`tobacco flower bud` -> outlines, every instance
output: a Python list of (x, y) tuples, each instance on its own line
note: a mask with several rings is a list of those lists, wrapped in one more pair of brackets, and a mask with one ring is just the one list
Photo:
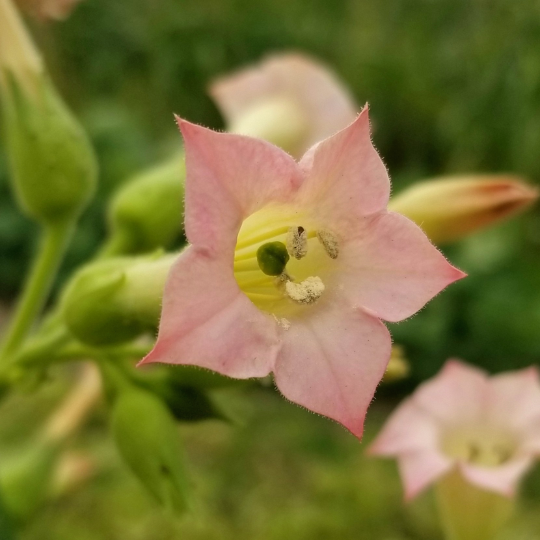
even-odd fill
[(185, 169), (184, 157), (180, 154), (167, 162), (141, 173), (121, 186), (112, 199), (108, 212), (108, 219), (110, 230), (110, 238), (104, 247), (103, 254), (132, 254), (148, 252), (158, 248), (168, 248), (179, 235), (183, 228), (181, 216), (183, 204)]
[(403, 214), (419, 225), (435, 244), (440, 244), (458, 240), (468, 235), (498, 222), (523, 210), (534, 202), (538, 196), (538, 191), (524, 182), (519, 177), (504, 175), (471, 175), (440, 178), (417, 183), (392, 199), (389, 205), (390, 210)]
[(187, 505), (187, 485), (184, 467), (182, 460), (182, 449), (176, 425), (168, 409), (159, 398), (152, 393), (135, 387), (123, 387), (113, 405), (112, 420), (112, 429), (117, 446), (125, 462), (153, 496), (165, 507), (178, 511), (184, 511)]
[(0, 88), (8, 156), (10, 160), (15, 193), (20, 205), (29, 216), (44, 224), (49, 224), (73, 220), (81, 213), (94, 191), (97, 177), (97, 168), (94, 154), (86, 135), (82, 128), (59, 96), (45, 71), (42, 61), (10, 0), (0, 0)]
[(154, 255), (148, 256), (115, 258), (96, 262), (85, 267), (76, 274), (66, 289), (61, 301), (64, 319), (70, 331), (82, 342), (94, 346), (114, 345), (134, 339), (145, 332), (155, 330), (158, 324), (163, 289), (167, 275), (176, 255)]

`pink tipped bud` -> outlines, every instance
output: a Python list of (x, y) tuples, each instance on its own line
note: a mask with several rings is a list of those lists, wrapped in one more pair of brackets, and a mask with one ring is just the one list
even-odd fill
[(458, 240), (481, 229), (496, 223), (523, 210), (534, 202), (538, 196), (538, 191), (515, 176), (503, 175), (473, 175), (441, 178), (421, 182), (404, 191), (391, 201), (389, 208), (408, 217), (420, 226), (435, 244), (440, 244)]

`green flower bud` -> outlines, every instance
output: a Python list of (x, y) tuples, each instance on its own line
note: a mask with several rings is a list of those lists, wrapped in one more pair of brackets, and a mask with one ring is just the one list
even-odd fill
[(25, 451), (4, 461), (0, 470), (0, 485), (3, 497), (3, 502), (6, 509), (11, 516), (19, 520), (24, 520), (36, 511), (46, 500), (49, 494), (58, 458), (61, 451), (61, 445), (57, 442), (43, 439), (27, 447)]
[(131, 340), (148, 331), (155, 331), (158, 325), (163, 290), (167, 275), (176, 255), (171, 254), (163, 256), (127, 257), (102, 260), (87, 266), (77, 273), (66, 288), (61, 301), (63, 317), (68, 328), (80, 341), (92, 346), (103, 346), (119, 344)]
[(44, 224), (49, 224), (72, 220), (78, 216), (87, 204), (95, 189), (97, 173), (97, 168), (93, 151), (84, 131), (60, 98), (44, 70), (41, 60), (22, 24), (17, 12), (9, 0), (1, 0), (0, 5), (0, 85), (7, 150), (11, 165), (15, 194), (23, 210), (31, 217)]
[(187, 383), (172, 376), (172, 371), (166, 366), (158, 366), (142, 374), (139, 370), (131, 375), (132, 380), (141, 387), (159, 396), (166, 404), (173, 415), (177, 420), (190, 422), (208, 419), (227, 419), (226, 416), (203, 389), (192, 386)]
[(159, 248), (169, 248), (183, 229), (182, 218), (185, 171), (184, 155), (180, 155), (167, 162), (142, 173), (136, 176), (121, 187), (113, 198), (108, 211), (108, 219), (111, 233), (110, 238), (103, 251), (106, 254), (133, 254), (147, 252)]
[(264, 274), (272, 276), (278, 276), (283, 273), (290, 257), (284, 243), (277, 241), (267, 243), (260, 246), (257, 251), (257, 261), (260, 268)]
[(178, 432), (174, 420), (166, 406), (153, 393), (132, 386), (121, 390), (113, 406), (112, 419), (112, 429), (117, 446), (125, 462), (160, 504), (175, 511), (184, 511), (187, 505), (187, 484), (182, 455), (182, 450)]

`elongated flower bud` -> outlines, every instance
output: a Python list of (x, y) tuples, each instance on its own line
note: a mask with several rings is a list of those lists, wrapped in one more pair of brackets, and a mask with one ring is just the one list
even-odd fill
[(121, 390), (113, 405), (112, 422), (112, 429), (117, 446), (125, 462), (149, 491), (163, 506), (178, 511), (184, 510), (186, 506), (187, 485), (182, 457), (182, 449), (176, 425), (169, 411), (159, 398), (150, 392), (133, 387)]
[(421, 227), (435, 244), (439, 244), (458, 240), (476, 231), (496, 223), (523, 210), (537, 199), (538, 191), (517, 177), (501, 175), (477, 175), (475, 176), (460, 176), (436, 179), (417, 183), (391, 200), (389, 209), (407, 216)]
[(63, 316), (70, 331), (82, 342), (96, 346), (111, 345), (129, 341), (145, 332), (154, 330), (158, 324), (163, 289), (167, 275), (176, 255), (154, 255), (143, 257), (127, 257), (104, 260), (87, 266), (77, 273), (72, 281), (68, 286), (62, 299)]
[(86, 205), (95, 189), (97, 173), (97, 168), (93, 151), (84, 131), (58, 95), (46, 73), (39, 55), (26, 32), (18, 15), (10, 0), (0, 0), (0, 86), (7, 147), (15, 193), (20, 205), (27, 214), (38, 221), (47, 224), (71, 220), (77, 217)]
[(108, 218), (110, 230), (110, 238), (104, 249), (104, 254), (134, 254), (148, 252), (158, 248), (168, 248), (179, 235), (183, 228), (181, 217), (183, 204), (185, 169), (184, 157), (180, 154), (167, 162), (142, 173), (125, 183), (113, 197), (108, 212)]

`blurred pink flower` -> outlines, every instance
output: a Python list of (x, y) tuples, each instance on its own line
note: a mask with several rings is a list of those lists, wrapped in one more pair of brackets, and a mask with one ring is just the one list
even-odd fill
[(484, 371), (451, 359), (437, 376), (421, 385), (392, 415), (369, 450), (370, 454), (397, 457), (407, 500), (413, 498), (430, 484), (457, 468), (466, 480), (480, 488), (509, 497), (513, 495), (521, 477), (531, 465), (535, 456), (540, 453), (540, 385), (537, 368), (532, 368), (489, 377)]
[(380, 319), (397, 322), (414, 314), (437, 293), (464, 274), (450, 265), (414, 222), (386, 210), (391, 186), (386, 169), (370, 140), (368, 113), (366, 108), (350, 126), (312, 148), (298, 163), (278, 148), (262, 140), (213, 131), (179, 120), (186, 149), (186, 233), (191, 245), (180, 256), (169, 274), (165, 289), (159, 335), (154, 349), (142, 362), (198, 365), (235, 378), (263, 377), (273, 371), (278, 389), (291, 401), (340, 422), (358, 437), (362, 434), (365, 413), (391, 355), (391, 335)]
[(71, 12), (81, 0), (17, 0), (18, 4), (26, 11), (35, 16), (41, 19), (50, 19), (61, 20), (67, 18)]
[(271, 56), (257, 64), (216, 80), (211, 86), (209, 91), (227, 121), (230, 131), (267, 138), (279, 146), (281, 141), (289, 143), (286, 149), (298, 158), (314, 144), (344, 128), (354, 120), (358, 109), (349, 92), (329, 68), (309, 57), (297, 52)]

